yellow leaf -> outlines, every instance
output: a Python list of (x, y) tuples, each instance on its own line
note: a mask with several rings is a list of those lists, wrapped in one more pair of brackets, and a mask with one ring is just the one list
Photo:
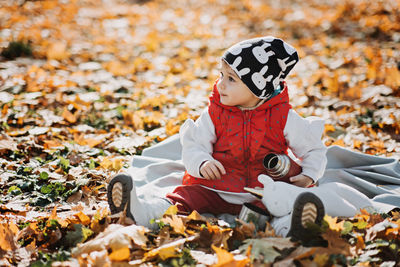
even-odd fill
[(332, 217), (328, 215), (326, 215), (325, 214), (324, 219), (328, 224), (330, 229), (337, 231), (341, 231), (343, 228), (344, 221), (337, 223), (337, 217)]
[(114, 159), (109, 158), (111, 157), (106, 157), (101, 161), (100, 166), (101, 168), (111, 170), (117, 171), (121, 169), (122, 168), (124, 163), (123, 161), (124, 160), (120, 158)]
[(318, 254), (314, 256), (314, 258), (313, 263), (314, 261), (317, 265), (318, 266), (325, 266), (329, 259), (329, 255), (324, 253), (325, 254)]
[(182, 238), (153, 249), (150, 251), (144, 254), (144, 256), (142, 260), (144, 263), (144, 261), (151, 260), (158, 256), (164, 260), (165, 259), (172, 257), (179, 257), (181, 256), (181, 252), (184, 245), (187, 241), (192, 241), (195, 239), (195, 235), (191, 237), (187, 238)]
[(175, 134), (179, 132), (180, 126), (175, 124), (176, 123), (172, 120), (169, 120), (167, 123), (166, 128), (165, 126), (167, 135), (169, 135), (170, 136)]
[(166, 247), (159, 250), (158, 253), (159, 257), (163, 260), (165, 260), (172, 257), (175, 257), (177, 254), (175, 247), (171, 247)]
[(188, 217), (187, 215), (187, 219), (192, 220), (205, 220), (205, 218), (199, 214), (195, 209)]
[(164, 215), (176, 215), (178, 211), (178, 210), (177, 206), (173, 205), (172, 205), (165, 211)]
[(175, 84), (174, 75), (172, 74), (168, 74), (162, 83), (163, 86), (168, 86), (166, 87), (173, 86)]
[(126, 246), (118, 249), (112, 252), (109, 256), (109, 258), (113, 261), (124, 261), (129, 259), (130, 255), (130, 251), (129, 247)]

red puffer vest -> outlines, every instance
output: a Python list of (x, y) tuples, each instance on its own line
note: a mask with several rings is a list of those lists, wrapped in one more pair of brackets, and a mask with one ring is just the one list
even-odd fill
[(183, 185), (189, 185), (200, 184), (212, 188), (225, 191), (236, 192), (244, 192), (243, 187), (262, 187), (262, 184), (258, 182), (257, 177), (261, 174), (265, 174), (265, 170), (263, 166), (263, 159), (265, 155), (271, 152), (280, 153), (287, 153), (288, 146), (284, 137), (283, 132), (286, 122), (288, 113), (290, 108), (289, 99), (286, 84), (284, 84), (284, 89), (280, 94), (272, 98), (253, 110), (243, 111), (237, 107), (224, 105), (220, 103), (220, 96), (215, 83), (213, 91), (209, 99), (209, 104), (208, 111), (214, 125), (217, 139), (213, 147), (213, 158), (221, 162), (227, 173), (219, 180), (208, 180), (191, 176), (186, 172), (183, 178)]

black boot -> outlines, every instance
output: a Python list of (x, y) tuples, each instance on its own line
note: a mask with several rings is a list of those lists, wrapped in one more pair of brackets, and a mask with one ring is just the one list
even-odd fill
[(302, 192), (296, 199), (294, 203), (291, 219), (291, 226), (288, 234), (293, 240), (302, 242), (304, 246), (324, 245), (323, 239), (320, 235), (323, 218), (325, 214), (324, 206), (321, 200), (314, 194), (310, 192)]

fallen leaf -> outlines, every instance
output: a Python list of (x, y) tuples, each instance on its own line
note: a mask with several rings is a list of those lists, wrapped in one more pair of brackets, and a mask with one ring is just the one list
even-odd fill
[(282, 250), (290, 248), (294, 246), (294, 243), (290, 242), (290, 238), (278, 238), (268, 237), (270, 238), (253, 239), (249, 239), (245, 240), (243, 245), (239, 249), (243, 251), (247, 250), (250, 245), (251, 249), (251, 259), (259, 259), (262, 254), (264, 264), (265, 263), (272, 263), (277, 257), (281, 255), (276, 249)]
[(69, 56), (69, 54), (67, 50), (67, 46), (66, 43), (62, 42), (57, 42), (52, 44), (51, 44), (47, 50), (47, 59), (52, 60), (60, 60), (67, 59)]
[(161, 221), (166, 224), (168, 224), (172, 227), (174, 232), (179, 234), (186, 235), (185, 230), (186, 228), (183, 222), (182, 218), (181, 218), (176, 215), (170, 215), (172, 216), (167, 216), (162, 218)]
[(130, 255), (130, 250), (128, 246), (124, 247), (117, 249), (113, 251), (109, 254), (109, 258), (113, 261), (124, 261), (129, 259)]
[(105, 231), (101, 233), (95, 238), (87, 242), (82, 244), (78, 244), (77, 247), (72, 250), (73, 257), (78, 257), (85, 253), (89, 253), (93, 251), (101, 251), (109, 249), (115, 251), (122, 248), (131, 246), (131, 241), (135, 244), (140, 247), (146, 247), (147, 238), (145, 234), (148, 230), (141, 226), (134, 225), (126, 226), (112, 224), (107, 227)]
[(325, 215), (324, 218), (324, 219), (328, 224), (330, 229), (334, 230), (335, 231), (342, 231), (343, 229), (343, 221), (337, 222), (337, 217), (330, 217), (329, 215)]
[(18, 228), (14, 223), (10, 222), (6, 223), (0, 223), (0, 248), (5, 251), (12, 251), (16, 250), (18, 246), (17, 241), (15, 237), (17, 236), (19, 232)]
[(90, 217), (89, 217), (86, 215), (81, 211), (78, 213), (73, 215), (78, 218), (81, 224), (82, 223), (83, 225), (87, 225), (90, 224), (91, 220)]
[(65, 107), (63, 111), (62, 116), (64, 119), (70, 123), (75, 123), (77, 121), (77, 117), (66, 108), (68, 107)]

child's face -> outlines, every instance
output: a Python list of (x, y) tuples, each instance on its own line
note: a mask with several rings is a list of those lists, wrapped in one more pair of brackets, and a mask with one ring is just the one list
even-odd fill
[(221, 69), (220, 67), (221, 74), (220, 78), (217, 84), (217, 88), (220, 95), (220, 102), (225, 105), (229, 106), (252, 107), (256, 106), (260, 99), (253, 95), (249, 88), (245, 85), (231, 68), (225, 61), (221, 59)]

